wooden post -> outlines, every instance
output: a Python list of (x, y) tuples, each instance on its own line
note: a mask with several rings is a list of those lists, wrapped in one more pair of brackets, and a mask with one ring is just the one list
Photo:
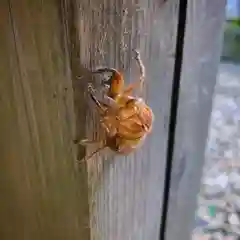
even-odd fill
[[(127, 83), (136, 81), (140, 78), (138, 68), (131, 49), (139, 49), (146, 68), (145, 98), (152, 108), (155, 115), (155, 120), (152, 134), (148, 138), (142, 148), (127, 158), (116, 156), (109, 150), (104, 150), (88, 161), (88, 166), (90, 193), (91, 230), (93, 239), (112, 239), (116, 240), (129, 239), (135, 240), (148, 239), (157, 239), (159, 234), (160, 219), (165, 170), (165, 165), (168, 130), (168, 123), (173, 73), (175, 58), (176, 34), (178, 19), (178, 0), (170, 0), (163, 2), (156, 0), (128, 1), (100, 0), (79, 0), (75, 8), (80, 50), (79, 59), (83, 67), (93, 69), (100, 66), (114, 67), (122, 71)], [(86, 137), (93, 139), (100, 139), (101, 135), (99, 127), (99, 119), (90, 99), (87, 117)], [(98, 145), (87, 148), (87, 156), (99, 146)], [(80, 80), (84, 83), (91, 79), (83, 76)], [(101, 81), (99, 76), (95, 81)]]
[(20, 0), (3, 0), (0, 4), (0, 56), (1, 60), (0, 103), (0, 177), (1, 185), (0, 192), (1, 196), (0, 207), (0, 239), (7, 240), (17, 239), (21, 240), (44, 239), (90, 239), (87, 176), (83, 168), (79, 169), (77, 161), (76, 150), (73, 143), (75, 132), (75, 117), (73, 103), (72, 83), (68, 58), (65, 48), (66, 32), (62, 24), (61, 7), (57, 0), (38, 0), (34, 1)]
[(197, 200), (204, 161), (205, 146), (208, 133), (208, 124), (212, 108), (212, 101), (218, 66), (220, 59), (226, 0), (215, 0), (211, 1), (203, 0), (188, 1), (186, 32), (181, 81), (179, 104), (176, 129), (175, 144), (173, 166), (171, 177), (170, 198), (167, 221), (167, 227), (165, 236), (167, 240), (177, 239), (182, 240), (191, 239), (191, 235), (194, 227), (194, 220)]
[[(0, 4), (0, 56), (1, 60), (0, 103), (0, 176), (1, 183), (0, 220), (0, 240), (60, 239), (133, 240), (158, 239), (161, 220), (168, 135), (168, 127), (174, 68), (178, 18), (179, 0), (124, 0), (120, 1), (108, 0), (34, 0), (2, 0)], [(190, 3), (189, 9), (182, 78), (172, 178), (170, 206), (167, 227), (167, 239), (177, 239), (186, 240), (190, 234), (194, 215), (195, 203), (203, 161), (204, 145), (207, 133), (207, 125), (211, 107), (211, 101), (220, 51), (220, 39), (223, 16), (224, 0), (214, 0), (210, 3), (205, 0), (195, 0)], [(101, 132), (98, 116), (87, 94), (87, 83), (91, 81), (97, 88), (100, 78), (93, 79), (89, 71), (99, 66), (115, 67), (123, 72), (127, 83), (135, 81), (139, 78), (139, 72), (131, 49), (139, 49), (146, 68), (146, 81), (144, 89), (144, 96), (155, 114), (153, 131), (141, 149), (127, 158), (116, 156), (108, 150), (101, 152), (84, 164), (78, 162), (98, 146), (86, 148), (74, 145), (73, 140), (87, 137), (100, 140)]]

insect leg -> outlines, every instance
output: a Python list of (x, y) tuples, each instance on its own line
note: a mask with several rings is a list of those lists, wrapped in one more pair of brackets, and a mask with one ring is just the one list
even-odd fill
[(89, 93), (91, 98), (98, 108), (102, 115), (103, 114), (104, 114), (106, 110), (106, 106), (105, 104), (100, 102), (96, 97), (94, 94), (94, 90), (92, 86), (92, 85), (89, 84), (88, 89)]
[(140, 52), (136, 50), (134, 50), (135, 54), (136, 54), (135, 58), (137, 62), (138, 66), (139, 64), (140, 78), (140, 90), (142, 94), (142, 90), (145, 79), (145, 68), (140, 55)]
[(108, 103), (103, 103), (105, 102), (99, 101), (91, 92), (90, 95), (91, 98), (97, 106), (99, 111), (101, 115), (105, 115), (106, 112), (109, 107), (113, 109), (118, 110), (119, 107), (118, 106), (114, 99), (113, 99), (109, 97), (107, 97)]
[(119, 109), (119, 106), (115, 99), (112, 98), (107, 95), (104, 95), (104, 103), (101, 104), (103, 104), (107, 107), (111, 107), (111, 109), (115, 109), (115, 110)]
[(95, 90), (93, 88), (91, 84), (89, 84), (88, 89), (89, 92), (92, 99), (100, 109), (106, 108), (104, 110), (109, 107), (113, 108), (114, 109), (118, 109), (118, 105), (116, 101), (114, 101), (116, 100), (110, 97), (106, 94), (104, 94), (104, 98), (103, 101), (98, 100), (95, 96), (94, 94)]
[(87, 139), (83, 139), (79, 141), (78, 140), (78, 144), (79, 144), (84, 146), (92, 144), (96, 144), (99, 143), (99, 140), (91, 140)]
[(139, 80), (138, 82), (130, 84), (131, 85), (127, 85), (129, 86), (124, 90), (123, 95), (127, 95), (127, 96), (132, 94), (132, 91), (137, 88), (141, 88), (140, 85), (141, 84)]
[(108, 146), (105, 144), (101, 146), (94, 151), (89, 155), (84, 158), (84, 160), (81, 160), (80, 163), (82, 163), (86, 162), (91, 158), (97, 153), (101, 151), (102, 150)]
[(135, 52), (135, 60), (136, 60), (139, 67), (140, 75), (140, 80), (138, 82), (131, 84), (124, 90), (123, 94), (126, 95), (130, 95), (134, 89), (139, 88), (140, 94), (140, 95), (142, 94), (143, 86), (145, 79), (145, 68), (140, 55), (140, 52), (136, 50), (132, 50)]
[(106, 144), (105, 144), (101, 146), (94, 151), (88, 156), (86, 157), (85, 161), (86, 161), (91, 158), (96, 154), (105, 148), (106, 148)]

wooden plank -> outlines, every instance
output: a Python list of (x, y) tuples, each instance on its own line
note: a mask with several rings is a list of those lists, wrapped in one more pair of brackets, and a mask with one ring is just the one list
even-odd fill
[(1, 52), (0, 111), (0, 171), (1, 186), (0, 191), (1, 195), (0, 208), (0, 238), (4, 240), (11, 239), (90, 239), (88, 224), (89, 218), (88, 214), (87, 179), (86, 172), (83, 167), (80, 172), (76, 159), (76, 153), (73, 143), (75, 118), (72, 99), (73, 99), (71, 76), (64, 46), (64, 31), (61, 27), (61, 7), (57, 1), (51, 0), (28, 1), (24, 0), (2, 0), (0, 7), (0, 24), (1, 28), (0, 47)]
[(191, 239), (191, 235), (194, 225), (194, 217), (196, 206), (197, 195), (199, 191), (200, 183), (204, 161), (204, 155), (205, 147), (208, 131), (208, 123), (212, 107), (212, 99), (220, 57), (225, 9), (226, 0), (215, 0), (211, 1), (203, 0), (193, 0), (188, 2), (186, 32), (182, 73), (176, 131), (175, 144), (170, 195), (170, 199), (168, 213), (166, 234), (165, 236), (167, 240), (177, 239), (182, 240)]
[[(79, 0), (75, 7), (76, 13), (75, 19), (79, 33), (78, 37), (80, 49), (79, 56), (80, 62), (79, 66), (89, 69), (93, 69), (99, 66), (115, 67), (123, 72), (127, 82), (134, 81), (140, 77), (131, 49), (139, 48), (146, 67), (147, 77), (145, 92), (145, 97), (155, 113), (154, 131), (140, 150), (127, 158), (115, 156), (109, 151), (104, 151), (88, 161), (89, 182), (91, 189), (90, 200), (92, 239), (112, 239), (116, 240), (129, 239), (157, 239), (159, 232), (165, 165), (166, 148), (168, 131), (167, 130), (173, 73), (176, 38), (176, 31), (178, 16), (178, 0), (169, 0), (164, 3), (157, 0), (135, 0), (131, 1), (125, 0), (120, 1), (104, 0)], [(87, 117), (86, 136), (90, 138), (100, 139), (99, 120), (90, 99)], [(91, 79), (83, 76), (81, 80), (83, 85)], [(89, 155), (97, 146), (86, 149)]]

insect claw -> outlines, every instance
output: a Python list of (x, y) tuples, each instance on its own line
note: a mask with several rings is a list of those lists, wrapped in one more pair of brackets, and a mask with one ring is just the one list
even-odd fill
[(95, 92), (95, 91), (92, 84), (89, 83), (88, 86), (88, 91), (92, 93)]
[(85, 146), (91, 144), (95, 144), (99, 142), (100, 141), (91, 140), (87, 139), (83, 139), (79, 141), (78, 140), (78, 144), (83, 145), (81, 146)]
[(134, 57), (138, 59), (140, 56), (140, 51), (136, 49), (132, 49), (132, 51), (137, 55)]
[(79, 141), (78, 144), (84, 146), (86, 146), (88, 142), (88, 140), (87, 139), (83, 139)]
[(78, 161), (80, 163), (78, 164), (82, 164), (86, 162), (87, 162), (86, 159), (83, 159)]
[(73, 142), (75, 144), (79, 144), (79, 139), (74, 139)]
[(108, 84), (104, 84), (106, 83), (103, 84), (104, 88), (109, 89), (110, 87), (110, 85)]

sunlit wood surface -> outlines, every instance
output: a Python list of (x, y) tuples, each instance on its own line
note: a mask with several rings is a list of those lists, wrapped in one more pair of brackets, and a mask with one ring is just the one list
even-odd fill
[[(123, 0), (119, 1), (109, 0), (2, 0), (0, 4), (0, 138), (0, 239), (5, 240), (59, 239), (128, 240), (158, 240), (162, 208), (171, 95), (175, 57), (178, 18), (179, 0)], [(171, 190), (170, 211), (174, 211), (167, 221), (167, 240), (177, 239), (186, 240), (191, 230), (188, 224), (194, 217), (195, 190), (190, 193), (187, 201), (187, 190), (191, 189), (192, 173), (196, 174), (194, 188), (199, 185), (202, 160), (195, 166), (192, 162), (196, 152), (199, 159), (202, 155), (211, 103), (211, 97), (218, 58), (220, 29), (222, 13), (214, 8), (208, 8), (205, 0), (191, 2), (188, 12), (187, 38), (182, 79), (179, 119), (177, 127), (177, 143)], [(122, 71), (128, 84), (139, 79), (138, 67), (133, 56), (132, 49), (139, 49), (146, 68), (146, 80), (143, 93), (145, 99), (152, 108), (155, 115), (153, 131), (141, 148), (128, 157), (115, 156), (111, 151), (106, 149), (84, 163), (84, 157), (96, 149), (97, 145), (85, 148), (75, 145), (73, 140), (83, 138), (100, 139), (101, 133), (99, 118), (93, 105), (87, 94), (87, 83), (91, 81), (98, 89), (100, 78), (92, 79), (89, 70), (101, 66), (114, 67)], [(188, 215), (185, 222), (181, 220), (189, 202), (192, 216)], [(204, 15), (194, 15), (198, 12), (197, 7), (205, 10)], [(205, 19), (211, 19), (209, 26)], [(208, 94), (203, 98), (206, 89)], [(207, 34), (206, 39), (201, 38)]]

